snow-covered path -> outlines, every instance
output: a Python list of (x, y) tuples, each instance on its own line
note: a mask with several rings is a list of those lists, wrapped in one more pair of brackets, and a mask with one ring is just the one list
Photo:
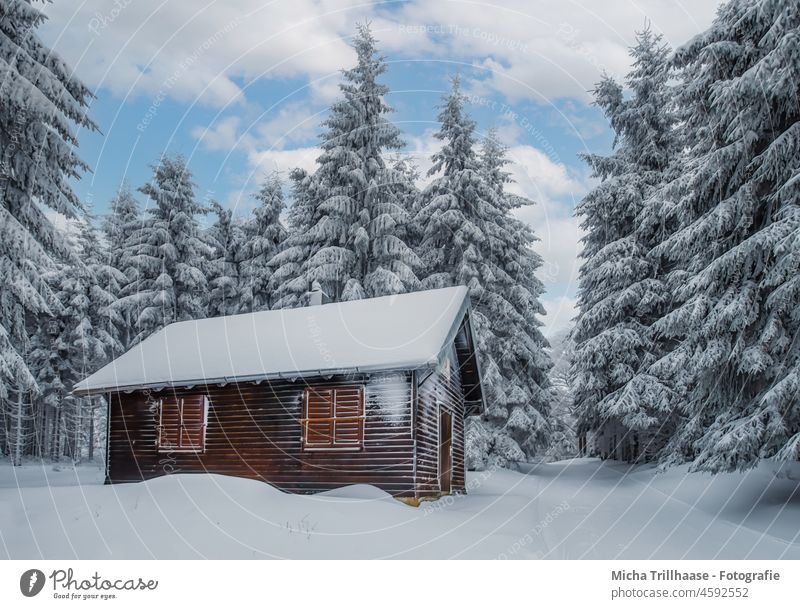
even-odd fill
[(261, 482), (211, 475), (177, 475), (136, 484), (103, 486), (99, 469), (53, 471), (53, 466), (28, 465), (16, 470), (0, 464), (0, 558), (26, 558), (398, 558), (800, 558), (800, 476), (775, 477), (767, 465), (745, 474), (688, 474), (680, 468), (659, 476), (649, 467), (633, 468), (587, 458), (532, 467), (527, 474), (499, 470), (469, 474), (470, 495), (450, 497), (412, 509), (372, 487), (357, 486), (312, 496), (286, 495)]
[(543, 481), (542, 504), (551, 505), (554, 499), (553, 494), (563, 495), (570, 506), (563, 517), (557, 518), (545, 530), (546, 537), (552, 541), (546, 558), (616, 558), (629, 559), (652, 558), (669, 559), (744, 558), (759, 559), (800, 557), (800, 483), (797, 479), (775, 478), (766, 467), (743, 474), (710, 475), (706, 474), (687, 474), (685, 469), (677, 469), (657, 476), (652, 468), (630, 468), (624, 465), (583, 460), (540, 466), (533, 470), (533, 475)]

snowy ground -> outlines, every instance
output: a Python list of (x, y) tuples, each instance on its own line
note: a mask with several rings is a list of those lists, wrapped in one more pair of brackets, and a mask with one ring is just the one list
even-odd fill
[(589, 458), (532, 467), (527, 475), (503, 470), (469, 474), (470, 494), (409, 507), (370, 486), (357, 486), (312, 496), (285, 495), (264, 483), (215, 475), (173, 475), (145, 483), (103, 486), (99, 467), (55, 468), (52, 464), (14, 468), (0, 463), (0, 558), (321, 558), (676, 558), (800, 558), (800, 466), (775, 476), (774, 469), (766, 465), (747, 473), (713, 476), (677, 469), (658, 476), (651, 467), (632, 468)]

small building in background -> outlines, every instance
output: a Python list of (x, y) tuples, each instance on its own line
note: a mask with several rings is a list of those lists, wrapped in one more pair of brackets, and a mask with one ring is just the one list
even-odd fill
[(174, 473), (213, 473), (260, 479), (289, 492), (309, 493), (359, 483), (373, 484), (397, 497), (412, 500), (465, 491), (464, 417), (482, 413), (484, 406), (466, 287), (454, 287), (393, 296), (174, 323), (160, 330), (74, 387), (76, 395), (105, 394), (109, 403), (106, 483), (132, 482)]

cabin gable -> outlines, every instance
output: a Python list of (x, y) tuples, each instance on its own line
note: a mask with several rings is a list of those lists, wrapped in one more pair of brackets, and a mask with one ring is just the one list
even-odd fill
[(455, 357), (459, 371), (465, 405), (465, 416), (480, 415), (485, 409), (484, 398), (481, 383), (480, 367), (474, 341), (474, 336), (470, 317), (467, 313), (462, 320), (454, 339)]

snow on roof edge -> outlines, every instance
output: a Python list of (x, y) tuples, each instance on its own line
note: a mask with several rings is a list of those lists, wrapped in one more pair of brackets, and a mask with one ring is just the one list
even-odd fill
[(380, 371), (407, 370), (418, 369), (436, 365), (438, 361), (434, 359), (430, 361), (399, 363), (390, 367), (384, 366), (366, 366), (347, 368), (308, 370), (291, 373), (282, 372), (236, 377), (223, 377), (203, 379), (190, 379), (171, 382), (165, 382), (113, 386), (81, 389), (79, 387), (84, 381), (75, 384), (71, 393), (84, 396), (100, 394), (111, 391), (116, 392), (129, 392), (139, 389), (153, 389), (158, 391), (169, 388), (190, 387), (201, 385), (221, 385), (231, 383), (259, 382), (279, 379), (292, 380), (358, 373), (370, 373)]
[[(449, 344), (453, 341), (462, 321), (471, 309), (468, 289), (462, 285), (404, 294), (406, 296), (428, 292), (451, 290), (456, 294), (460, 301), (450, 323), (445, 339), (434, 356), (405, 360), (399, 360), (390, 364), (364, 365), (323, 368), (294, 371), (277, 371), (251, 375), (220, 376), (203, 378), (166, 380), (150, 382), (145, 381), (129, 384), (102, 383), (97, 385), (89, 384), (91, 378), (116, 362), (120, 356), (74, 385), (71, 393), (77, 395), (93, 395), (111, 392), (130, 391), (146, 388), (155, 388), (159, 390), (170, 387), (179, 387), (274, 380), (279, 378), (288, 379), (306, 378), (353, 373), (365, 373), (386, 370), (407, 370), (426, 367), (438, 363)], [(169, 328), (181, 325), (197, 323), (203, 319), (174, 322), (157, 331), (126, 352), (127, 353), (163, 338)], [(338, 302), (315, 306), (314, 310), (320, 307), (336, 307), (347, 303)], [(245, 313), (225, 317), (243, 317), (252, 315), (252, 313)], [(390, 297), (378, 297), (352, 302), (362, 302)], [(287, 310), (276, 310), (275, 313)]]

